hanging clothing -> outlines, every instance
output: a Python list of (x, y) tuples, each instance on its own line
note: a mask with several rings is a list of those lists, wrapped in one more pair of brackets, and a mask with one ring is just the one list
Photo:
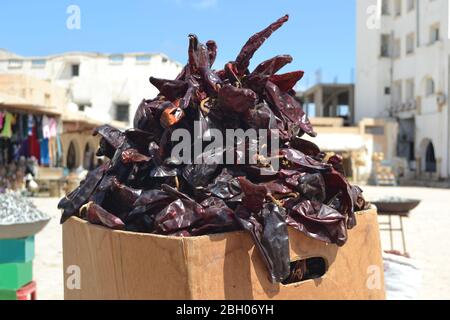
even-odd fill
[(27, 134), (28, 136), (32, 136), (33, 134), (33, 129), (35, 124), (34, 122), (34, 118), (33, 116), (29, 114), (27, 117)]
[[(49, 123), (50, 138), (51, 137), (56, 137), (58, 134), (58, 123), (54, 118), (50, 118)], [(61, 133), (62, 135), (62, 132)]]
[(61, 139), (59, 133), (56, 137), (57, 149), (57, 161), (56, 166), (62, 166), (63, 164), (63, 153)]
[(40, 164), (44, 166), (48, 166), (50, 165), (49, 146), (49, 139), (42, 139), (40, 142)]
[(30, 157), (29, 148), (29, 141), (30, 140), (26, 139), (22, 141), (21, 146), (19, 153), (19, 156), (25, 156), (23, 157), (28, 158)]
[(51, 137), (48, 144), (49, 150), (50, 166), (57, 166), (57, 144), (56, 139), (55, 137)]
[(4, 119), (3, 128), (1, 132), (0, 137), (9, 138), (13, 137), (12, 136), (12, 127), (14, 120), (14, 115), (9, 112), (8, 111), (5, 115)]
[(45, 139), (49, 139), (51, 137), (50, 128), (50, 119), (46, 116), (44, 115), (42, 119), (42, 124), (43, 138)]
[(37, 134), (37, 129), (38, 128), (34, 127), (32, 129), (32, 134), (28, 139), (28, 145), (29, 155), (30, 157), (34, 156), (38, 161), (41, 159), (40, 154), (40, 145)]
[(36, 132), (38, 140), (40, 140), (44, 139), (43, 133), (43, 129), (42, 125), (43, 117), (41, 116), (35, 116), (34, 118), (36, 130), (37, 130)]
[(2, 112), (0, 112), (0, 131), (3, 127), (4, 120), (5, 114)]

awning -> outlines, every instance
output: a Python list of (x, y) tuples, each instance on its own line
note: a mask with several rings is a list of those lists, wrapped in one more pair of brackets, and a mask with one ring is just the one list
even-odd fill
[(61, 116), (61, 111), (54, 107), (44, 106), (31, 104), (24, 99), (23, 98), (5, 94), (0, 92), (0, 110), (6, 110), (12, 112), (21, 112), (33, 114), (43, 114), (57, 116)]

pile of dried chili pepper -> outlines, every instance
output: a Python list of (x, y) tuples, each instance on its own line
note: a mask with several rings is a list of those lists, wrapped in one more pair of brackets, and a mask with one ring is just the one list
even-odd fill
[[(288, 20), (287, 14), (249, 39), (234, 61), (228, 63), (219, 71), (212, 69), (217, 53), (217, 44), (212, 40), (203, 45), (194, 34), (189, 36), (189, 61), (175, 80), (150, 78), (150, 82), (161, 91), (155, 99), (142, 101), (134, 117), (134, 128), (123, 132), (107, 125), (97, 128), (93, 134), (101, 137), (97, 156), (105, 156), (111, 160), (89, 173), (81, 185), (58, 204), (63, 211), (62, 224), (71, 216), (78, 216), (93, 223), (114, 229), (186, 237), (241, 230), (245, 230), (251, 234), (274, 283), (288, 279), (290, 272), (288, 225), (312, 238), (341, 246), (347, 241), (347, 230), (356, 226), (355, 211), (364, 209), (366, 205), (360, 188), (350, 185), (344, 176), (341, 156), (334, 156), (325, 162), (325, 156), (316, 145), (301, 138), (304, 134), (315, 136), (312, 126), (295, 97), (294, 85), (304, 76), (302, 71), (277, 74), (280, 69), (292, 61), (290, 55), (280, 55), (260, 63), (252, 73), (248, 70), (251, 58), (268, 37)], [(280, 169), (275, 171), (263, 164), (184, 164), (171, 157), (171, 151), (174, 146), (170, 136), (176, 129), (183, 128), (192, 133), (194, 121), (199, 121), (204, 129), (217, 129), (223, 132), (227, 129), (279, 129), (280, 147), (276, 155), (280, 160)]]

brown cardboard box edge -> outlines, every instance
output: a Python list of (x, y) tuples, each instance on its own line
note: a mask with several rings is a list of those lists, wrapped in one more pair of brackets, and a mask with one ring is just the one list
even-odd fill
[(100, 226), (96, 226), (77, 218), (71, 218), (63, 226), (63, 245), (64, 269), (79, 270), (80, 289), (74, 286), (74, 273), (64, 272), (66, 299), (228, 299), (250, 300), (255, 299), (385, 299), (383, 265), (376, 208), (357, 213), (358, 226), (349, 231), (349, 239), (346, 245), (341, 248), (312, 239), (293, 229), (289, 230), (291, 258), (295, 260), (313, 257), (324, 257), (329, 268), (323, 277), (291, 285), (273, 284), (268, 280), (268, 274), (250, 235), (243, 231), (188, 238), (171, 237), (111, 230)]

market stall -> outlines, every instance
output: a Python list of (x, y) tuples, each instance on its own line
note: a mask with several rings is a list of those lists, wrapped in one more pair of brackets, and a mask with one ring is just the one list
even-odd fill
[(1, 94), (0, 99), (0, 189), (25, 190), (27, 186), (26, 181), (45, 180), (45, 175), (40, 174), (41, 168), (43, 168), (42, 173), (46, 172), (45, 168), (49, 169), (56, 168), (55, 172), (62, 178), (62, 169), (56, 169), (62, 167), (63, 162), (63, 150), (60, 138), (63, 130), (60, 112), (51, 108), (30, 104), (20, 100), (19, 98)]

